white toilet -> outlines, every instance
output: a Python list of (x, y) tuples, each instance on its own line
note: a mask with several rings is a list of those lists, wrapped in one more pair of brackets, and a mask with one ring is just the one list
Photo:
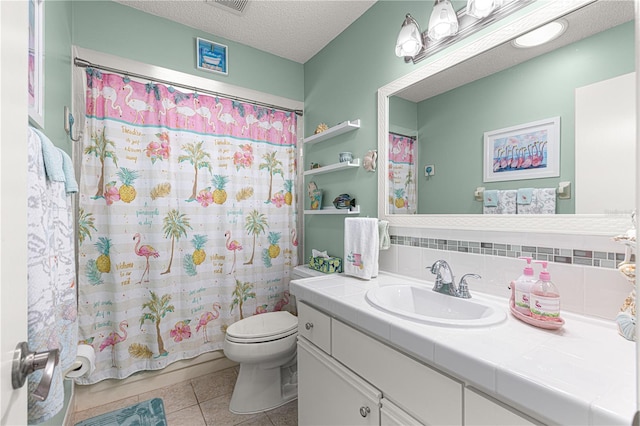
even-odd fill
[[(237, 414), (247, 414), (270, 410), (297, 398), (297, 376), (296, 345), (298, 318), (285, 310), (256, 315), (240, 320), (227, 328), (223, 349), (226, 357), (231, 360), (240, 363), (240, 369), (230, 404), (230, 411)], [(323, 274), (299, 265), (292, 273), (292, 279), (299, 279)]]

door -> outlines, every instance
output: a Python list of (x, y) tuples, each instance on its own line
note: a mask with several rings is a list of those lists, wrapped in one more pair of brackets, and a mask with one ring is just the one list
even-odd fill
[(27, 340), (27, 319), (26, 266), (27, 250), (26, 237), (27, 233), (26, 222), (27, 120), (28, 114), (27, 103), (28, 1), (0, 1), (0, 347), (0, 425), (27, 425), (27, 385), (14, 391), (11, 384), (11, 365), (16, 346), (19, 342)]
[(362, 379), (315, 347), (303, 338), (298, 339), (298, 424), (305, 425), (341, 426), (346, 425), (380, 425), (380, 415), (379, 402), (382, 396), (380, 392)]

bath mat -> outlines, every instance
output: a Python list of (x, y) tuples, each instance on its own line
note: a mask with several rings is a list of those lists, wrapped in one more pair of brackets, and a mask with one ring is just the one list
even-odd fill
[(74, 425), (77, 426), (107, 426), (115, 425), (140, 426), (144, 425), (155, 426), (167, 426), (163, 403), (161, 398), (155, 398), (153, 399), (138, 403), (125, 408), (120, 409), (84, 420)]

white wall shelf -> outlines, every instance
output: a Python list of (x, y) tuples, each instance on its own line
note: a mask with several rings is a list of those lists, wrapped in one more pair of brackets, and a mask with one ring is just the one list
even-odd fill
[(360, 165), (360, 159), (356, 159), (350, 162), (342, 162), (321, 167), (304, 171), (303, 175), (305, 176), (312, 175), (316, 175), (328, 173), (351, 168), (358, 168)]
[(327, 130), (317, 134), (304, 138), (303, 143), (309, 145), (323, 141), (331, 138), (360, 128), (360, 121), (358, 118), (357, 120), (347, 121), (341, 123), (337, 125), (332, 127)]
[(360, 206), (356, 205), (353, 209), (338, 209), (334, 207), (328, 206), (318, 210), (304, 210), (304, 215), (347, 215), (360, 214)]

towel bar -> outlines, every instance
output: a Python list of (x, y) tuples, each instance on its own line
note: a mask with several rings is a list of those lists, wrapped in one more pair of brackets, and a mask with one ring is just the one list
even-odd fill
[[(569, 181), (558, 182), (558, 187), (556, 188), (557, 198), (560, 199), (571, 199), (571, 182)], [(486, 188), (484, 187), (477, 187), (474, 191), (474, 200), (482, 202), (484, 198), (484, 192)]]

